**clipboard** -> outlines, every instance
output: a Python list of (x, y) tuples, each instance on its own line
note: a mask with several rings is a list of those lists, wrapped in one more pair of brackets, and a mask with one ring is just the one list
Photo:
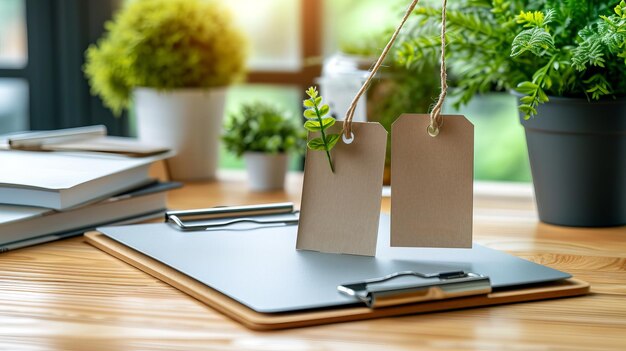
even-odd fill
[[(329, 301), (339, 303), (326, 306), (306, 306), (296, 310), (270, 308), (246, 299), (256, 295), (236, 294), (217, 279), (213, 287), (209, 286), (201, 275), (187, 272), (184, 266), (173, 268), (167, 265), (167, 259), (147, 250), (147, 255), (131, 247), (142, 247), (131, 241), (123, 243), (125, 237), (116, 236), (113, 232), (130, 234), (132, 230), (143, 229), (149, 235), (159, 236), (162, 230), (178, 240), (186, 240), (186, 235), (205, 240), (207, 232), (215, 238), (227, 238), (223, 248), (218, 244), (216, 249), (223, 250), (249, 235), (256, 235), (252, 230), (225, 232), (217, 226), (201, 228), (202, 220), (189, 220), (185, 215), (195, 218), (208, 213), (211, 221), (224, 221), (222, 215), (228, 213), (230, 219), (246, 218), (247, 225), (270, 227), (255, 232), (264, 239), (270, 239), (273, 235), (281, 238), (271, 244), (288, 245), (291, 239), (294, 245), (284, 259), (311, 259), (316, 265), (329, 260), (350, 264), (354, 262), (371, 266), (377, 272), (380, 267), (387, 267), (385, 262), (372, 258), (349, 255), (336, 255), (311, 252), (295, 252), (295, 237), (289, 237), (289, 232), (297, 228), (293, 225), (277, 223), (281, 216), (293, 216), (297, 213), (288, 213), (288, 204), (274, 204), (271, 216), (257, 211), (261, 208), (238, 207), (231, 213), (225, 208), (190, 212), (170, 212), (166, 214), (166, 223), (98, 229), (111, 236), (95, 232), (86, 234), (87, 242), (184, 292), (251, 329), (258, 330), (272, 330), (367, 319), (536, 300), (588, 294), (589, 285), (566, 274), (511, 256), (510, 261), (503, 264), (520, 264), (545, 273), (546, 281), (506, 287), (507, 281), (496, 274), (493, 284), (489, 277), (476, 272), (451, 271), (435, 273), (411, 272), (394, 272), (389, 276), (373, 276), (366, 280), (344, 281), (333, 286), (325, 280), (308, 287), (325, 285), (334, 289)], [(393, 282), (396, 278), (418, 273), (428, 277), (415, 277), (419, 283), (411, 282), (396, 283), (391, 286), (375, 287), (379, 282)], [(252, 281), (245, 285), (250, 290), (258, 290), (259, 295), (263, 294), (263, 285)], [(383, 216), (380, 235), (388, 244), (388, 231), (384, 231), (384, 223), (389, 220)], [(290, 286), (269, 286), (276, 292), (282, 292)], [(484, 256), (488, 249), (476, 246), (477, 254)], [(490, 251), (498, 261), (507, 254)], [(265, 221), (272, 216), (276, 222), (259, 224), (255, 221)], [(187, 228), (181, 227), (172, 216), (186, 224)], [(530, 281), (531, 276), (519, 277), (522, 281)], [(280, 298), (288, 301), (291, 295), (287, 294)], [(243, 273), (241, 279), (254, 279)], [(245, 210), (256, 211), (254, 216)], [(169, 243), (171, 238), (160, 238)], [(314, 273), (310, 279), (317, 279)], [(292, 303), (291, 308), (298, 305)]]

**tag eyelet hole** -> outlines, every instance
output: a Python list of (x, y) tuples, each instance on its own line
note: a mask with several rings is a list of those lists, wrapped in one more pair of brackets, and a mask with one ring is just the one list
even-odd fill
[(433, 125), (429, 125), (427, 128), (427, 133), (432, 137), (436, 137), (439, 133), (439, 128)]
[(350, 144), (354, 141), (355, 137), (353, 132), (351, 132), (351, 136), (348, 140), (345, 135), (346, 134), (342, 134), (342, 139), (344, 143), (349, 145)]

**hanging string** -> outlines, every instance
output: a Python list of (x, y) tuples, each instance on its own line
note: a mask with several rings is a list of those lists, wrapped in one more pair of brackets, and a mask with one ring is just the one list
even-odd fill
[(352, 128), (352, 122), (357, 105), (360, 98), (368, 88), (374, 76), (378, 71), (396, 39), (400, 31), (417, 4), (418, 4), (419, 0), (413, 0), (406, 12), (400, 24), (395, 31), (380, 56), (376, 62), (364, 84), (362, 86), (351, 103), (346, 113), (343, 124), (343, 130), (344, 138), (351, 140), (353, 139)]
[(442, 16), (441, 39), (441, 65), (440, 69), (441, 91), (437, 102), (430, 114), (430, 123), (427, 130), (428, 134), (433, 137), (437, 136), (443, 124), (443, 119), (441, 112), (445, 98), (447, 94), (448, 85), (447, 84), (447, 75), (445, 59), (446, 39), (446, 12), (447, 0), (443, 0), (442, 5)]

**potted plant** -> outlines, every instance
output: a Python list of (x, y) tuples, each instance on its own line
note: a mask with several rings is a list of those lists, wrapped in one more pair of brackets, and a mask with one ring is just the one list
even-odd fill
[(262, 102), (254, 102), (242, 105), (239, 112), (230, 116), (226, 122), (223, 140), (227, 149), (240, 157), (244, 157), (246, 165), (250, 186), (253, 191), (263, 191), (280, 189), (284, 188), (284, 181), (288, 163), (288, 152), (302, 153), (304, 149), (306, 135), (284, 111), (276, 106)]
[[(494, 0), (490, 1), (461, 0), (453, 3), (448, 12), (448, 52), (457, 105), (468, 102), (476, 94), (496, 89), (514, 91), (519, 100), (520, 120), (525, 130), (540, 220), (548, 223), (573, 226), (612, 226), (626, 224), (626, 2), (617, 0), (601, 2), (589, 0), (569, 1)], [(428, 6), (415, 9), (417, 22), (411, 32), (411, 39), (406, 41), (398, 52), (398, 61), (409, 66), (425, 60), (436, 60), (439, 41), (437, 34), (442, 9)]]
[(136, 111), (138, 136), (140, 140), (164, 144), (176, 150), (177, 156), (167, 161), (171, 177), (180, 180), (213, 178), (217, 167), (218, 149), (227, 86), (243, 77), (245, 64), (245, 42), (241, 33), (234, 25), (228, 11), (215, 1), (193, 0), (136, 0), (127, 3), (111, 22), (106, 23), (106, 32), (97, 44), (88, 47), (84, 69), (93, 93), (101, 97), (105, 105), (118, 115), (133, 103)]

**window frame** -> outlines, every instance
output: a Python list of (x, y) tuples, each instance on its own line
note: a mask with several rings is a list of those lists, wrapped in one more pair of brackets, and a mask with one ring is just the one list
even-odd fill
[(105, 124), (112, 135), (128, 135), (128, 118), (125, 114), (119, 118), (114, 118), (111, 112), (105, 108), (99, 98), (91, 96), (87, 81), (82, 71), (85, 49), (102, 35), (105, 23), (119, 6), (119, 0), (101, 0), (95, 1), (73, 0), (25, 0), (25, 12), (28, 56), (26, 66), (22, 68), (0, 68), (0, 78), (17, 78), (26, 80), (28, 84), (28, 119), (31, 130), (44, 130), (98, 124)]
[[(322, 62), (322, 24), (323, 0), (301, 0), (300, 13), (301, 19), (300, 38), (301, 44), (300, 61), (302, 65), (298, 71), (252, 71), (248, 73), (247, 79), (246, 83), (250, 83), (286, 85), (294, 85), (299, 87), (303, 95), (306, 88), (314, 83), (315, 79), (321, 75)], [(308, 61), (318, 61), (309, 65)]]

